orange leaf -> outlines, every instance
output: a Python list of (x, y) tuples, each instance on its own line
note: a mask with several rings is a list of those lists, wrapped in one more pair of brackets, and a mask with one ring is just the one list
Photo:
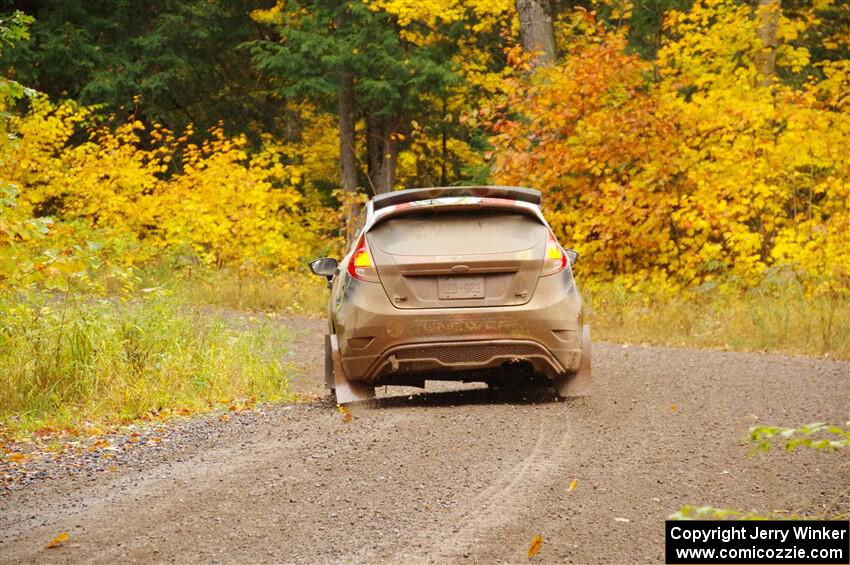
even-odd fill
[(68, 532), (62, 532), (55, 538), (46, 545), (46, 548), (51, 549), (49, 548), (54, 548), (59, 546), (70, 539)]
[(110, 444), (108, 440), (103, 439), (99, 439), (94, 442), (90, 448), (95, 449), (109, 447)]
[(543, 536), (538, 534), (533, 536), (532, 542), (528, 550), (528, 557), (531, 558), (535, 556), (539, 551), (543, 541)]
[(342, 415), (342, 419), (343, 423), (347, 423), (346, 424), (351, 422), (353, 418), (353, 415), (349, 412), (347, 412)]
[(14, 453), (9, 456), (9, 461), (19, 463), (17, 462), (22, 462), (26, 460), (26, 456), (22, 453)]

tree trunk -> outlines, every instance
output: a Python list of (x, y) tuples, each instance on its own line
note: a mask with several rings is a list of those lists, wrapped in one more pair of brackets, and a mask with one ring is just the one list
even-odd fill
[(395, 128), (387, 128), (384, 139), (382, 160), (380, 173), (376, 187), (376, 194), (380, 194), (392, 191), (395, 185), (396, 180), (397, 164), (399, 149), (399, 142)]
[(555, 49), (554, 28), (550, 0), (514, 0), (519, 17), (520, 29), (520, 40), (524, 50), (531, 53), (536, 53), (534, 63), (549, 63), (555, 61)]
[(354, 83), (352, 73), (344, 69), (341, 74), (341, 81), (338, 100), (339, 108), (339, 133), (341, 176), (341, 184), (348, 200), (345, 204), (345, 230), (347, 242), (353, 238), (358, 211), (353, 197), (358, 190), (356, 156)]
[(366, 130), (367, 162), (367, 176), (373, 193), (376, 193), (375, 181), (379, 175), (381, 167), (382, 145), (383, 135), (380, 120), (375, 117), (371, 112), (366, 117)]
[(443, 118), (441, 121), (441, 157), (440, 180), (440, 186), (447, 186), (447, 160), (448, 156), (447, 145), (447, 130), (445, 117), (447, 114), (447, 100), (445, 96), (442, 99), (442, 106), (441, 111)]
[(392, 191), (395, 184), (400, 140), (398, 134), (399, 119), (377, 118), (371, 114), (367, 119), (367, 135), (368, 173), (374, 194), (380, 194)]
[(756, 55), (755, 64), (760, 76), (760, 82), (762, 86), (771, 86), (776, 79), (776, 53), (778, 45), (777, 33), (781, 8), (781, 0), (750, 0), (758, 20), (757, 33), (763, 45), (762, 50)]
[(353, 77), (350, 71), (344, 70), (342, 74), (339, 95), (339, 132), (341, 175), (341, 186), (348, 192), (355, 192), (357, 188), (357, 176), (355, 128), (355, 113), (354, 84)]

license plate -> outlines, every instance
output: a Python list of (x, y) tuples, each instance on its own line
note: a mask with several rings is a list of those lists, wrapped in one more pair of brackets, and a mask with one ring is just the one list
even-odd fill
[(484, 298), (484, 276), (451, 276), (451, 277), (438, 277), (438, 293), (439, 299), (444, 300), (471, 299)]

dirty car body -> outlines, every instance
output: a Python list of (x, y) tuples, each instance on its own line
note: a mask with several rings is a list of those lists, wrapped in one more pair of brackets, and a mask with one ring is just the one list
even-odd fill
[(326, 354), (326, 383), (341, 403), (372, 397), (375, 386), (390, 385), (424, 386), (425, 380), (483, 381), (493, 386), (512, 386), (539, 379), (554, 386), (561, 396), (583, 396), (590, 391), (590, 338), (583, 320), (582, 300), (573, 278), (572, 265), (578, 255), (560, 246), (540, 210), (541, 196), (537, 190), (509, 187), (453, 187), (403, 190), (377, 196), (368, 203), (363, 225), (343, 260), (319, 259), (310, 264), (313, 272), (327, 277), (331, 287)]

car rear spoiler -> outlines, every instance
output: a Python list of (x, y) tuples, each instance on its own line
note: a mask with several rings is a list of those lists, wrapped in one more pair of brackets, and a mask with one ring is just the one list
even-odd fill
[(441, 187), (410, 189), (401, 190), (378, 195), (372, 199), (373, 209), (376, 210), (399, 204), (445, 197), (476, 197), (499, 198), (521, 201), (540, 206), (542, 202), (541, 192), (534, 189), (519, 187), (493, 186), (459, 186), (457, 187)]

